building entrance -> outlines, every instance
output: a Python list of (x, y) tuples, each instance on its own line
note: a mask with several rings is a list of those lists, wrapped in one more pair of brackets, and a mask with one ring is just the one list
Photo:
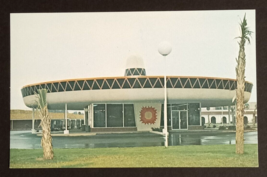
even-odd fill
[(188, 129), (188, 122), (187, 111), (181, 110), (172, 110), (172, 128), (173, 130), (180, 129)]

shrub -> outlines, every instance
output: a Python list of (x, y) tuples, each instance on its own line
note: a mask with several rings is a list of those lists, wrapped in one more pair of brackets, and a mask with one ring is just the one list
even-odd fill
[(229, 126), (228, 129), (231, 130), (236, 130), (236, 126)]
[(251, 129), (251, 127), (247, 125), (247, 126), (244, 127), (245, 130), (247, 130)]
[(162, 132), (163, 128), (153, 128), (152, 126), (152, 131), (155, 131)]
[(213, 125), (213, 128), (216, 128), (216, 125)]
[(219, 130), (226, 130), (226, 127), (225, 126), (221, 126), (220, 125)]

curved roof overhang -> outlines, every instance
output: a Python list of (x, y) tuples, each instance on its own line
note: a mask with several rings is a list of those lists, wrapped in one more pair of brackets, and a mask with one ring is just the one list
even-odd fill
[[(66, 102), (68, 105), (68, 109), (81, 110), (89, 104), (92, 103), (122, 103), (145, 102), (159, 102), (163, 103), (164, 97), (164, 76), (139, 76), (137, 77), (116, 77), (94, 78), (77, 79), (46, 82), (24, 86), (22, 89), (22, 93), (25, 105), (29, 107), (35, 107), (36, 93), (38, 89), (46, 88), (48, 92), (47, 95), (48, 109), (63, 109)], [(235, 95), (236, 83), (235, 79), (209, 77), (167, 76), (167, 91), (168, 103), (180, 103), (201, 102), (202, 107), (224, 106), (232, 104), (232, 100)], [(249, 82), (245, 82), (245, 103), (249, 100), (253, 84)]]

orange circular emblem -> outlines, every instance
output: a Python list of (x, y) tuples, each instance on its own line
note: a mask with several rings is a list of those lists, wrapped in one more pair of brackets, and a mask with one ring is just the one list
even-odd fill
[(143, 107), (141, 111), (140, 112), (140, 121), (145, 124), (153, 124), (155, 123), (157, 118), (156, 115), (157, 112), (155, 108), (151, 107)]

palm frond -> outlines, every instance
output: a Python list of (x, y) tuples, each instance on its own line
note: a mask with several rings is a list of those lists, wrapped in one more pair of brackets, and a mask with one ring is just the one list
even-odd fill
[(45, 89), (39, 89), (38, 92), (38, 106), (40, 109), (45, 107), (46, 106), (47, 106), (46, 100), (46, 96), (47, 90)]
[(250, 39), (251, 35), (253, 32), (249, 30), (249, 28), (247, 26), (246, 14), (245, 14), (243, 19), (240, 24), (241, 32), (241, 36), (235, 38), (239, 38), (242, 40), (240, 41), (245, 40), (242, 42), (240, 43), (245, 43), (243, 42), (248, 41), (248, 43), (250, 43)]

